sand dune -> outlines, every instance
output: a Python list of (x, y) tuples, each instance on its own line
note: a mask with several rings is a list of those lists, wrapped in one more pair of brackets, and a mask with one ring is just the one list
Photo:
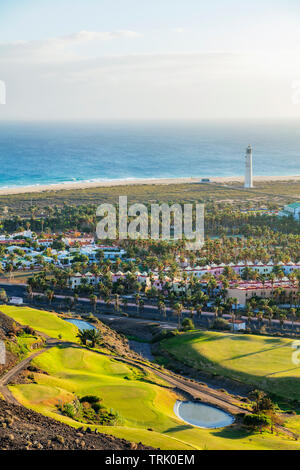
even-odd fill
[[(53, 184), (43, 185), (25, 186), (5, 188), (0, 188), (0, 195), (8, 195), (26, 193), (34, 193), (48, 191), (70, 190), (103, 187), (107, 187), (133, 185), (157, 185), (161, 184), (165, 185), (174, 184), (189, 184), (198, 183), (201, 181), (201, 177), (190, 178), (185, 177), (181, 178), (169, 178), (137, 179), (124, 179), (117, 180), (86, 182), (88, 181), (76, 182), (72, 182)], [(300, 175), (292, 175), (288, 176), (258, 176), (254, 177), (254, 182), (286, 181), (284, 182), (292, 181), (300, 181)], [(243, 177), (214, 177), (209, 180), (213, 183), (229, 183), (236, 182), (243, 183), (244, 179)]]

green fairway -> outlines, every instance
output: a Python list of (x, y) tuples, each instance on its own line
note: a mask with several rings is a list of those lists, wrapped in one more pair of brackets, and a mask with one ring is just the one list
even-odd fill
[(34, 373), (35, 383), (11, 386), (10, 389), (19, 402), (46, 415), (76, 427), (82, 426), (78, 422), (59, 413), (56, 405), (70, 402), (76, 397), (81, 397), (87, 395), (95, 395), (103, 399), (103, 403), (106, 408), (118, 413), (119, 420), (116, 426), (100, 426), (90, 425), (91, 429), (96, 427), (99, 431), (136, 442), (140, 442), (163, 449), (281, 449), (300, 449), (300, 443), (281, 436), (275, 436), (268, 433), (256, 434), (237, 426), (224, 429), (212, 430), (199, 429), (180, 421), (175, 415), (173, 409), (176, 399), (174, 392), (166, 387), (162, 387), (155, 383), (155, 377), (145, 375), (139, 370), (110, 358), (85, 349), (70, 347), (55, 347), (34, 359), (32, 363), (48, 374)]
[(281, 338), (273, 338), (260, 336), (198, 331), (179, 335), (171, 339), (164, 340), (161, 344), (161, 348), (169, 353), (178, 360), (194, 368), (214, 373), (244, 382), (289, 399), (300, 399), (300, 366), (293, 364), (292, 359), (292, 340)]
[(2, 305), (0, 309), (3, 313), (12, 318), (19, 323), (23, 325), (28, 325), (37, 331), (58, 339), (60, 334), (62, 340), (74, 342), (79, 342), (76, 337), (78, 330), (76, 326), (63, 320), (53, 313), (46, 311), (39, 310), (27, 307), (19, 307), (4, 305)]

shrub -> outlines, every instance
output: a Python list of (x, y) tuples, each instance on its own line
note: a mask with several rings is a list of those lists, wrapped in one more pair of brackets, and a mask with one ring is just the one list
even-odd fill
[(68, 403), (64, 405), (62, 410), (63, 414), (73, 419), (75, 418), (76, 414), (76, 412), (73, 405)]
[(0, 302), (7, 302), (7, 296), (6, 292), (3, 288), (1, 289), (0, 290)]
[(91, 405), (93, 409), (96, 413), (99, 413), (101, 411), (102, 407), (100, 403), (94, 403)]
[(195, 328), (194, 324), (192, 320), (193, 319), (188, 318), (184, 318), (182, 322), (182, 327), (184, 331), (194, 330)]
[(231, 329), (230, 325), (228, 321), (222, 318), (218, 318), (214, 320), (212, 327), (212, 329), (220, 330), (222, 331), (229, 330)]
[(30, 326), (26, 326), (23, 328), (23, 332), (26, 334), (33, 336), (37, 335), (36, 334), (35, 330), (31, 327)]
[(81, 398), (80, 397), (80, 401), (81, 403), (86, 402), (91, 404), (98, 403), (102, 400), (96, 396), (90, 395), (86, 395), (88, 396), (85, 396)]
[(271, 425), (271, 421), (269, 417), (264, 414), (250, 414), (244, 416), (243, 421), (246, 426), (255, 428), (256, 427), (266, 427)]

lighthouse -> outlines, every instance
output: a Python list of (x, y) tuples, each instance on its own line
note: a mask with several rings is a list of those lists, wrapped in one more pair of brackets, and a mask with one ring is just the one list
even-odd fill
[(253, 177), (252, 158), (252, 149), (251, 145), (249, 145), (246, 151), (245, 162), (245, 182), (244, 187), (247, 188), (253, 188)]

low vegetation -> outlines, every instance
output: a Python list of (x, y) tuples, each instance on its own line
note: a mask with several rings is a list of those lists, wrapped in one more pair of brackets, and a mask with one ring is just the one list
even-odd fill
[(108, 410), (104, 407), (102, 403), (102, 399), (96, 396), (91, 395), (89, 396), (85, 396), (79, 399), (77, 398), (71, 403), (59, 404), (58, 409), (62, 414), (82, 423), (92, 424), (107, 425), (113, 425), (118, 423), (118, 414)]

